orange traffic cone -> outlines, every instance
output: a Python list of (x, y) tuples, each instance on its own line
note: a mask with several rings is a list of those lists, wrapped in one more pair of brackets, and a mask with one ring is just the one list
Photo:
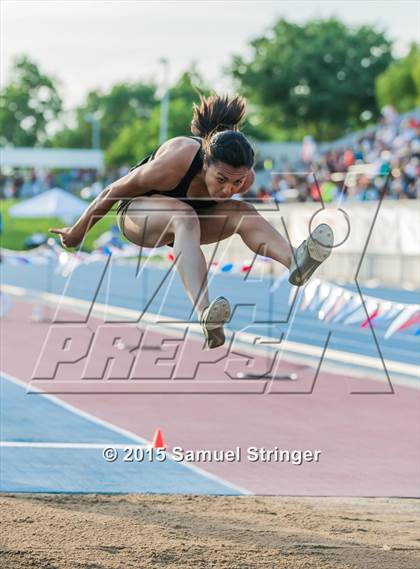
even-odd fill
[(160, 429), (158, 427), (155, 432), (152, 444), (153, 448), (157, 449), (161, 448), (165, 448), (164, 442), (163, 439), (163, 435)]

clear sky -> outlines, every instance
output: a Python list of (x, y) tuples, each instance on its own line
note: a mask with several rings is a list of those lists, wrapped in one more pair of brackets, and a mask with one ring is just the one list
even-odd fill
[(263, 34), (280, 16), (299, 23), (308, 19), (335, 16), (350, 25), (373, 24), (388, 32), (390, 38), (396, 40), (396, 55), (403, 55), (409, 42), (419, 40), (419, 3), (414, 0), (323, 0), (265, 1), (243, 0), (237, 1), (201, 0), (181, 1), (107, 0), (42, 0), (1, 0), (1, 85), (7, 81), (11, 60), (18, 54), (25, 53), (34, 59), (46, 73), (51, 74), (61, 81), (61, 92), (67, 108), (79, 104), (88, 91), (95, 88), (107, 88), (118, 81), (154, 78), (161, 81), (162, 71), (158, 58), (166, 57), (170, 59), (170, 76), (173, 81), (194, 61), (203, 75), (214, 89), (225, 89), (229, 85), (223, 75), (223, 68), (234, 54), (246, 54), (248, 40)]

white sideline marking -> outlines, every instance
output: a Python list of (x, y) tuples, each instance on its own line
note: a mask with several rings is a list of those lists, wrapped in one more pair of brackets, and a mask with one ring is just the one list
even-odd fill
[[(379, 358), (332, 349), (328, 346), (322, 366), (324, 370), (328, 372), (328, 365), (332, 363), (331, 372), (360, 377), (362, 368), (381, 372), (379, 376), (372, 375), (368, 378), (384, 382), (384, 371), (382, 362)], [(65, 297), (51, 293), (44, 293), (10, 285), (1, 285), (0, 289), (8, 294), (40, 300), (47, 304), (55, 307), (59, 304), (66, 306), (75, 313), (81, 311), (84, 315), (91, 307), (91, 302), (72, 297)], [(300, 359), (292, 361), (302, 363), (302, 356), (316, 359), (312, 363), (312, 367), (317, 367), (323, 348), (287, 340), (282, 343), (282, 353), (298, 355)], [(115, 316), (128, 319), (127, 325), (138, 324), (135, 320), (139, 317), (140, 311), (95, 302), (91, 314), (104, 316), (104, 310)], [(244, 345), (251, 354), (260, 355), (270, 348), (263, 342), (271, 342), (273, 338), (251, 334), (240, 330), (240, 336), (235, 337), (237, 342)], [(159, 323), (159, 332), (164, 331), (167, 335), (175, 336), (173, 329), (185, 330), (185, 324), (181, 324), (178, 319), (167, 316), (164, 317), (165, 324), (158, 322), (163, 316), (149, 312), (143, 314), (140, 323), (154, 324)], [(385, 363), (388, 371), (413, 378), (418, 378), (419, 366), (386, 359)], [(392, 378), (393, 383), (416, 389), (420, 387), (406, 378)], [(197, 323), (191, 323), (193, 334), (201, 338), (201, 326)], [(343, 364), (349, 364), (359, 369), (344, 368)], [(260, 339), (261, 347), (255, 344), (256, 339)], [(197, 328), (197, 334), (193, 331)]]
[(60, 443), (25, 441), (0, 441), (0, 447), (36, 448), (66, 448), (89, 449), (104, 449), (110, 447), (123, 450), (128, 447), (133, 448), (150, 448), (145, 445), (134, 445), (127, 442), (126, 444), (102, 443)]
[(110, 447), (117, 449), (133, 448), (150, 448), (145, 445), (134, 445), (127, 442), (126, 444), (102, 443), (82, 443), (60, 442), (41, 442), (19, 441), (0, 441), (0, 447), (10, 448), (8, 447), (28, 448), (41, 448), (86, 449), (104, 449)]
[[(39, 393), (49, 400), (71, 412), (101, 426), (102, 426), (114, 432), (132, 439), (134, 441), (141, 443), (142, 446), (152, 446), (152, 441), (143, 438), (132, 432), (117, 426), (105, 420), (99, 418), (72, 405), (53, 395), (44, 393), (38, 388)], [(216, 475), (206, 471), (199, 467), (189, 463), (183, 463), (182, 466), (191, 470), (204, 477), (217, 482), (243, 495), (253, 495), (254, 493), (224, 479)], [(13, 383), (27, 390), (29, 384), (7, 373), (0, 370), (0, 376)], [(172, 455), (169, 451), (166, 456), (171, 459)], [(112, 447), (117, 445), (108, 445)]]

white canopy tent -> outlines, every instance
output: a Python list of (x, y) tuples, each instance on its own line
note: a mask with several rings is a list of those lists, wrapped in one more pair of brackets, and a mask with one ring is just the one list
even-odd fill
[(57, 217), (61, 219), (66, 223), (70, 223), (80, 216), (87, 207), (88, 203), (73, 195), (59, 188), (53, 188), (34, 197), (26, 200), (10, 208), (9, 213), (10, 217), (29, 218), (38, 218)]

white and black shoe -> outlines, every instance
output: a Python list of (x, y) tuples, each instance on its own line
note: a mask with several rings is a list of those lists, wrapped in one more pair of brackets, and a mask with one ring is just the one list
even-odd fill
[(225, 343), (224, 325), (231, 315), (231, 311), (229, 301), (224, 297), (220, 296), (214, 300), (203, 310), (200, 321), (206, 340), (207, 344), (210, 349), (216, 348), (221, 346)]
[(324, 223), (317, 226), (311, 234), (293, 253), (293, 257), (291, 265), (289, 269), (289, 281), (292, 285), (301, 286), (305, 284), (316, 270), (330, 255), (334, 244), (334, 236), (332, 228), (327, 224)]

